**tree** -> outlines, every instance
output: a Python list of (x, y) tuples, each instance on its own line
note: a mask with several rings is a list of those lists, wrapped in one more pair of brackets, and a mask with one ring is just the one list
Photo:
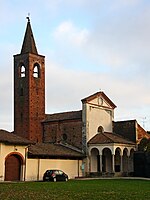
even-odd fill
[(149, 139), (144, 137), (140, 142), (138, 146), (138, 150), (141, 151), (146, 152), (150, 152), (150, 137)]

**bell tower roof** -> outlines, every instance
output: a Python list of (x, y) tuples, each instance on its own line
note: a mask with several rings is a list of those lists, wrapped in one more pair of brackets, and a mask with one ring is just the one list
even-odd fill
[(28, 53), (38, 54), (34, 38), (30, 22), (30, 18), (28, 16), (27, 19), (28, 20), (25, 34), (22, 46), (21, 53), (21, 54)]

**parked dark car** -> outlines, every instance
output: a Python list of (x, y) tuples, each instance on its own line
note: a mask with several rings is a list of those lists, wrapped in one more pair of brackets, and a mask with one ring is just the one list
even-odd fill
[(68, 181), (68, 175), (66, 174), (61, 170), (48, 170), (44, 173), (43, 177), (43, 181), (54, 181), (52, 182), (61, 181)]

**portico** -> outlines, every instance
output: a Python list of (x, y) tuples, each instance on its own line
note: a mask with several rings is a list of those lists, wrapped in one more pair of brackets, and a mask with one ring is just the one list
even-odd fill
[(107, 174), (120, 175), (125, 174), (123, 175), (129, 174), (133, 172), (133, 153), (135, 150), (135, 144), (130, 141), (126, 140), (123, 138), (115, 134), (111, 133), (100, 133), (93, 137), (88, 143), (89, 170), (87, 171), (95, 173), (98, 172), (101, 174)]

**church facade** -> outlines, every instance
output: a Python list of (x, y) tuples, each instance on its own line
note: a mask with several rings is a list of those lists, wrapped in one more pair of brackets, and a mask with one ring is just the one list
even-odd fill
[[(49, 114), (45, 114), (45, 56), (39, 54), (37, 50), (29, 18), (28, 20), (24, 40), (22, 46), (21, 53), (14, 56), (14, 132), (10, 133), (4, 130), (0, 130), (0, 181), (11, 181), (18, 180), (22, 181), (31, 180), (42, 180), (44, 172), (48, 169), (60, 169), (66, 172), (70, 178), (95, 175), (104, 176), (117, 176), (130, 175), (134, 172), (133, 165), (133, 154), (136, 149), (138, 135), (147, 136), (146, 131), (141, 128), (139, 133), (136, 120), (132, 124), (135, 128), (131, 131), (129, 122), (120, 123), (114, 122), (114, 110), (117, 106), (102, 91), (91, 95), (81, 100), (82, 104), (82, 109), (77, 111)], [(127, 124), (129, 127), (122, 131)], [(130, 137), (132, 133), (133, 137)]]

